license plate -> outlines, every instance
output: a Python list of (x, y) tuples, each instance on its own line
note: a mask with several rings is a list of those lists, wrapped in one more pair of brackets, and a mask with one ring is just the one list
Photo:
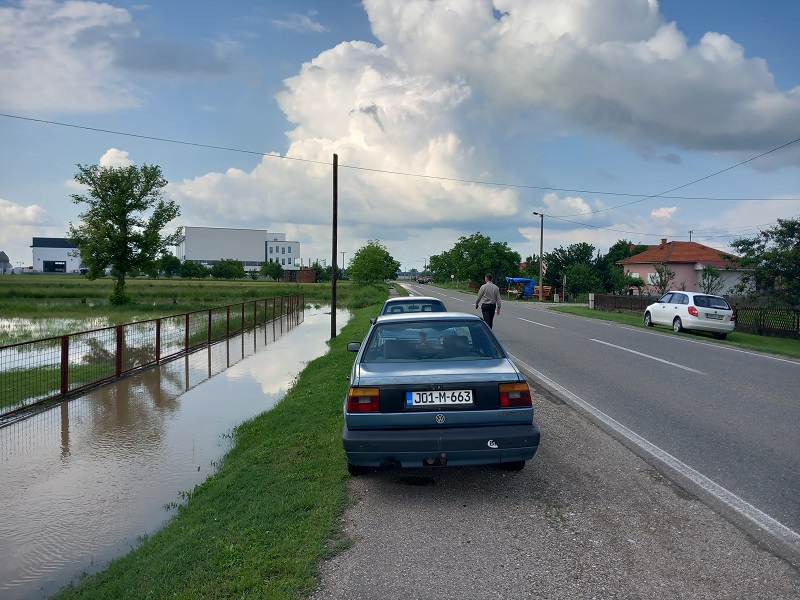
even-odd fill
[(472, 390), (448, 390), (444, 391), (406, 391), (406, 407), (431, 407), (461, 405), (473, 405), (473, 399)]
[(706, 317), (710, 319), (721, 320), (723, 320), (723, 315), (717, 314), (706, 313)]

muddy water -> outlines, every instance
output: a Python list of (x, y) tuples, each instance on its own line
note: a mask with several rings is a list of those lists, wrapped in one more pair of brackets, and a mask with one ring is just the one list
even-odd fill
[[(83, 571), (91, 572), (139, 544), (141, 537), (157, 531), (174, 512), (174, 503), (182, 502), (182, 495), (213, 473), (229, 445), (235, 425), (273, 407), (308, 361), (325, 353), (330, 332), (330, 309), (306, 309), (304, 319), (290, 330), (288, 323), (263, 328), (102, 388), (0, 430), (0, 597), (5, 600), (47, 597)], [(336, 313), (339, 329), (350, 318), (346, 311)]]

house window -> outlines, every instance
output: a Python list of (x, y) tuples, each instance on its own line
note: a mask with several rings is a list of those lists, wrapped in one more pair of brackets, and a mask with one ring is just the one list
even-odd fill
[(629, 272), (629, 275), (634, 278), (639, 278), (640, 276), (638, 272)]
[(273, 248), (271, 245), (269, 248), (269, 253), (272, 254), (273, 252)]
[(284, 265), (286, 264), (286, 260), (285, 259), (281, 259), (281, 264)]
[(282, 254), (285, 254), (286, 253), (286, 249), (287, 248), (283, 247), (280, 249), (282, 250)]
[(652, 285), (658, 285), (659, 281), (658, 273), (652, 272), (647, 274), (647, 279), (649, 284)]
[(288, 253), (291, 253), (291, 247), (288, 247)]

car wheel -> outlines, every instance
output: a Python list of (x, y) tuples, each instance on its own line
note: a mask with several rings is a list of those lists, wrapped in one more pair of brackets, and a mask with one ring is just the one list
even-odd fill
[(376, 470), (371, 467), (363, 466), (359, 465), (355, 465), (349, 462), (347, 464), (348, 471), (351, 476), (358, 476), (367, 474)]
[(501, 468), (505, 471), (519, 471), (523, 469), (525, 465), (524, 459), (519, 461), (514, 461), (501, 463)]
[(645, 326), (651, 327), (654, 325), (653, 324), (650, 313), (646, 312), (644, 316), (644, 322)]
[(682, 321), (681, 321), (680, 317), (676, 317), (673, 322), (673, 330), (677, 333), (679, 333), (683, 331)]
[(720, 340), (724, 340), (727, 336), (727, 334), (725, 333), (714, 332), (713, 335), (714, 338)]

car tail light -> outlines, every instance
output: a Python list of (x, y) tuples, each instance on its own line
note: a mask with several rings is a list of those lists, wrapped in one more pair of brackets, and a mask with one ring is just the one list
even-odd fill
[(351, 413), (356, 412), (378, 412), (380, 409), (380, 403), (379, 398), (380, 392), (379, 388), (365, 388), (351, 387), (348, 394), (347, 411)]
[(688, 308), (688, 313), (694, 317), (698, 317), (699, 315), (698, 311), (696, 307), (692, 305), (691, 304)]
[(736, 318), (736, 310), (734, 309), (731, 314), (730, 319), (731, 322), (735, 322)]
[(503, 383), (499, 385), (500, 407), (504, 408), (509, 407), (528, 407), (532, 406), (532, 401), (529, 387), (526, 382), (518, 382), (516, 383)]

